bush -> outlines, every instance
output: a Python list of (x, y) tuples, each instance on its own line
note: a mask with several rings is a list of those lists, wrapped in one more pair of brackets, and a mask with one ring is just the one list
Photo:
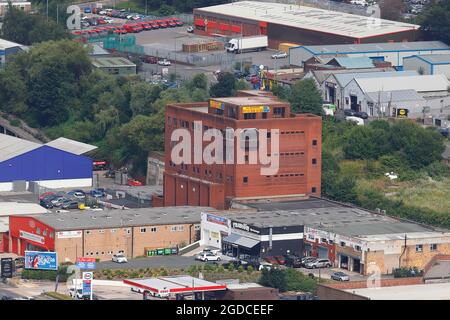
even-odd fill
[(252, 272), (254, 272), (254, 270), (253, 266), (248, 266), (247, 271), (250, 275)]
[(417, 277), (421, 277), (423, 274), (423, 270), (419, 270), (417, 267), (409, 268), (404, 267), (400, 268), (394, 269), (394, 273), (393, 271), (394, 278), (400, 278)]
[(238, 268), (238, 272), (241, 273), (244, 271), (244, 268), (241, 264)]

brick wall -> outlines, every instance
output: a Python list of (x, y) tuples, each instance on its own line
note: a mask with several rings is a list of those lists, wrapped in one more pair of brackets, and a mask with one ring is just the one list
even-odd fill
[(319, 300), (370, 300), (366, 297), (365, 297), (338, 289), (323, 285), (318, 285), (317, 290), (317, 296)]

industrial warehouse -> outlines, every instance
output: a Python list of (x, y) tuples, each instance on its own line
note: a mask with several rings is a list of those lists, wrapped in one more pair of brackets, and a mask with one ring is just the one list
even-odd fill
[(45, 144), (36, 143), (4, 134), (0, 134), (0, 191), (25, 190), (31, 188), (30, 183), (49, 188), (92, 187), (92, 160), (88, 157), (82, 155), (84, 154), (97, 148), (97, 147), (72, 140), (64, 138), (59, 138)]
[(329, 260), (338, 268), (366, 275), (378, 268), (382, 274), (391, 274), (394, 269), (402, 267), (416, 267), (422, 270), (435, 256), (450, 253), (450, 233), (446, 230), (439, 230), (415, 223), (388, 217), (383, 213), (372, 212), (358, 207), (350, 206), (324, 199), (311, 197), (305, 200), (272, 202), (263, 201), (247, 203), (237, 203), (232, 211), (207, 211), (202, 213), (201, 228), (201, 244), (221, 248), (223, 252), (236, 256), (249, 256), (254, 258), (290, 254), (301, 256), (311, 256)]
[(78, 257), (88, 257), (97, 259), (102, 261), (111, 259), (114, 254), (122, 254), (129, 258), (146, 256), (178, 254), (178, 248), (199, 240), (200, 212), (211, 208), (201, 208), (180, 207), (172, 208), (167, 207), (151, 209), (152, 208), (122, 210), (77, 212), (10, 216), (9, 223), (9, 252), (24, 256), (25, 250), (46, 251), (53, 251), (57, 253), (59, 262), (75, 262)]
[(269, 47), (278, 48), (279, 43), (294, 43), (299, 45), (342, 44), (412, 41), (419, 40), (420, 36), (419, 26), (411, 24), (368, 17), (303, 6), (266, 2), (243, 1), (195, 9), (194, 10), (194, 21), (195, 33), (202, 35), (242, 36), (267, 35), (269, 40)]

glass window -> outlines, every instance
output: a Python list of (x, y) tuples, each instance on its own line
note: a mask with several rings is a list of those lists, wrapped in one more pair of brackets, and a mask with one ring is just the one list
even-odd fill
[(430, 251), (436, 251), (437, 249), (437, 244), (430, 244)]
[(416, 252), (423, 252), (423, 245), (419, 244), (420, 245), (416, 245)]
[(146, 228), (140, 228), (140, 232), (143, 233), (147, 232), (146, 231)]

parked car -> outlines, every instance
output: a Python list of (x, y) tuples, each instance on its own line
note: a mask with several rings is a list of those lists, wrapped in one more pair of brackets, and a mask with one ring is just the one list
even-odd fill
[(67, 194), (72, 197), (79, 199), (84, 199), (85, 197), (85, 193), (83, 192), (84, 193), (77, 191), (74, 190), (67, 193)]
[(196, 256), (196, 260), (205, 261), (203, 262), (212, 261), (219, 261), (221, 260), (220, 256), (216, 255), (211, 252), (203, 252)]
[(43, 199), (42, 201), (41, 199), (39, 204), (41, 204), (39, 205), (47, 209), (50, 209), (54, 207), (52, 203), (50, 202), (52, 201), (47, 201)]
[(272, 256), (268, 256), (264, 258), (266, 261), (272, 264), (279, 264), (278, 260), (274, 257)]
[(66, 197), (60, 196), (61, 197), (57, 197), (52, 200), (51, 201), (52, 205), (55, 207), (60, 207), (64, 202), (68, 200)]
[(343, 272), (335, 272), (329, 277), (333, 280), (340, 281), (350, 281), (350, 279), (348, 275)]
[(308, 257), (303, 257), (301, 260), (301, 264), (304, 268), (306, 264), (307, 263), (312, 262), (316, 260), (318, 258), (314, 257), (312, 257), (306, 256)]
[(94, 198), (102, 198), (104, 195), (104, 191), (97, 189), (93, 189), (95, 190), (91, 190), (90, 195)]
[(241, 265), (244, 269), (247, 269), (247, 267), (252, 264), (250, 264), (246, 261), (239, 259), (235, 258), (237, 259), (230, 260), (222, 264), (222, 265), (225, 269), (229, 269), (230, 265), (233, 265), (234, 269), (238, 269)]
[(365, 120), (366, 119), (368, 119), (368, 114), (365, 112), (363, 112), (359, 111), (361, 112), (356, 112), (354, 116), (357, 117), (358, 117)]
[(126, 263), (128, 262), (126, 257), (123, 254), (119, 253), (118, 254), (114, 254), (112, 257), (112, 261), (118, 263)]
[(265, 270), (263, 269), (269, 270), (273, 268), (274, 267), (273, 264), (270, 263), (265, 261), (261, 261), (258, 266), (257, 270), (260, 271)]
[(161, 60), (159, 60), (158, 63), (158, 65), (169, 66), (171, 65), (171, 62), (169, 60), (165, 59)]
[(142, 62), (152, 64), (156, 64), (158, 63), (158, 59), (157, 58), (153, 56), (145, 55), (146, 56), (142, 56), (141, 59)]
[(332, 265), (331, 261), (328, 259), (323, 259), (319, 258), (319, 259), (309, 262), (305, 263), (305, 267), (309, 269), (314, 268), (318, 268), (331, 267)]
[(302, 267), (302, 263), (300, 258), (294, 255), (285, 255), (285, 259), (286, 261), (285, 265), (289, 267), (295, 268), (299, 268)]
[(73, 201), (69, 200), (70, 201), (63, 202), (60, 206), (61, 209), (78, 209), (79, 207), (79, 203), (77, 201)]
[(344, 109), (344, 115), (347, 116), (355, 116), (357, 112), (357, 111), (350, 109)]
[(46, 193), (42, 193), (39, 197), (40, 201), (41, 200), (49, 196), (55, 195), (55, 193), (53, 192), (44, 192)]
[(213, 248), (204, 248), (202, 252), (205, 253), (211, 253), (215, 255), (217, 255), (221, 253), (221, 249)]
[(273, 59), (280, 59), (287, 58), (287, 56), (288, 56), (286, 52), (278, 52), (274, 54), (270, 57)]
[(79, 300), (83, 299), (82, 290), (83, 289), (79, 289), (71, 288), (69, 290), (69, 295), (74, 299), (81, 299)]
[(283, 256), (279, 255), (275, 256), (274, 257), (278, 263), (280, 265), (284, 265), (286, 264), (286, 260)]

